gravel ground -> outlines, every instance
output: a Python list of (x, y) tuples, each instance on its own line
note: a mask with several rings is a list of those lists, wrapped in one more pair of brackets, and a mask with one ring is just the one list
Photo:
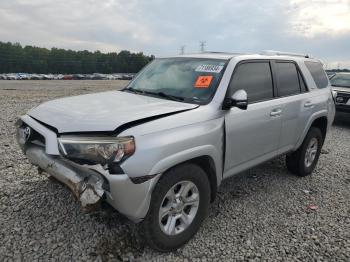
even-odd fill
[[(28, 261), (69, 260), (117, 261), (137, 260), (198, 261), (255, 260), (306, 261), (315, 260), (350, 261), (350, 116), (339, 115), (329, 134), (317, 167), (313, 175), (306, 178), (298, 178), (288, 173), (285, 167), (283, 158), (278, 158), (224, 182), (220, 189), (217, 200), (212, 205), (210, 214), (198, 234), (187, 245), (176, 252), (163, 254), (154, 251), (143, 245), (137, 236), (137, 228), (115, 211), (107, 207), (100, 212), (92, 214), (83, 214), (70, 192), (61, 185), (37, 173), (37, 169), (30, 165), (17, 146), (14, 139), (14, 125), (16, 118), (41, 102), (59, 97), (114, 89), (124, 86), (127, 82), (119, 81), (0, 81), (0, 261), (24, 260)], [(317, 205), (317, 210), (308, 209), (308, 205)]]

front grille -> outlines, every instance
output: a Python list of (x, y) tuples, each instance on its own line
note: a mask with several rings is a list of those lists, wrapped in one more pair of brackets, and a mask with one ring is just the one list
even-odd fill
[(33, 135), (29, 140), (29, 142), (37, 144), (41, 146), (45, 146), (45, 138), (39, 133), (34, 130), (33, 131)]

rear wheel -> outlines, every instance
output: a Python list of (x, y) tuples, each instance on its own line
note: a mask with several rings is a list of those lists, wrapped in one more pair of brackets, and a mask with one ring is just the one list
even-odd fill
[(149, 211), (145, 219), (141, 224), (145, 239), (148, 245), (160, 251), (171, 251), (175, 250), (190, 240), (198, 230), (207, 215), (210, 201), (210, 185), (206, 174), (199, 166), (192, 164), (183, 164), (172, 169), (165, 173), (156, 186), (152, 195)]
[(306, 176), (311, 174), (317, 164), (323, 143), (323, 137), (322, 133), (319, 129), (315, 127), (311, 127), (301, 146), (300, 146), (298, 150), (286, 156), (286, 162), (288, 170), (295, 174), (299, 176)]

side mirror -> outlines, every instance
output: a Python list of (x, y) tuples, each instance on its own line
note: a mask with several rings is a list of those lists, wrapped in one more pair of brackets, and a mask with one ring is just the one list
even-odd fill
[(232, 98), (225, 98), (223, 104), (223, 109), (229, 109), (233, 107), (235, 107), (239, 108), (243, 110), (246, 110), (248, 106), (248, 97), (246, 91), (241, 89), (242, 90), (238, 90), (230, 97)]

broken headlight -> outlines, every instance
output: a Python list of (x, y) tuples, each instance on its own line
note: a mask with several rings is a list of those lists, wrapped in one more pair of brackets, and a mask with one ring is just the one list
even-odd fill
[(115, 162), (120, 163), (135, 152), (135, 143), (133, 137), (122, 137), (118, 138), (102, 137), (99, 138), (95, 137), (62, 137), (58, 139), (61, 151), (66, 158), (79, 161), (88, 162), (92, 164), (98, 164), (105, 165)]

